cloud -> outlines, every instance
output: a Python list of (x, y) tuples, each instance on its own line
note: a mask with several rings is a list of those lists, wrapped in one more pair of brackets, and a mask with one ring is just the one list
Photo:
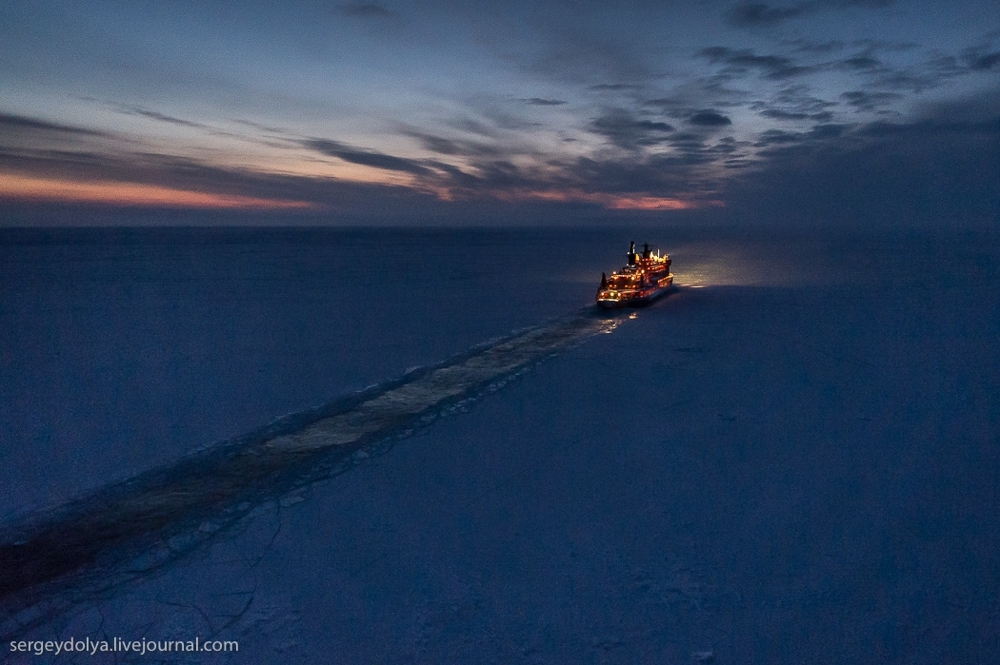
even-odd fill
[(969, 69), (976, 71), (987, 71), (996, 68), (1000, 68), (1000, 52), (994, 52), (975, 56), (969, 63)]
[[(113, 150), (105, 141), (82, 150), (42, 148), (30, 143), (18, 148), (0, 148), (0, 173), (16, 173), (24, 181), (66, 183), (65, 192), (83, 183), (98, 189), (106, 186), (112, 201), (118, 190), (122, 204), (145, 205), (125, 193), (138, 191), (133, 185), (154, 187), (161, 203), (174, 196), (182, 208), (196, 200), (259, 202), (272, 208), (302, 204), (320, 208), (366, 214), (386, 198), (396, 202), (401, 215), (412, 211), (402, 202), (411, 201), (413, 214), (444, 210), (442, 200), (475, 202), (560, 201), (564, 206), (585, 205), (618, 208), (639, 206), (660, 208), (684, 206), (694, 193), (710, 190), (700, 183), (702, 177), (690, 170), (734, 151), (730, 144), (709, 145), (701, 135), (676, 131), (673, 125), (655, 116), (639, 116), (622, 110), (606, 112), (593, 121), (590, 128), (630, 154), (619, 160), (605, 153), (594, 159), (565, 158), (504, 145), (499, 136), (483, 142), (443, 136), (417, 130), (403, 131), (429, 150), (461, 160), (455, 165), (433, 159), (402, 157), (319, 137), (297, 139), (293, 144), (347, 162), (409, 175), (414, 179), (408, 186), (347, 182), (328, 177), (312, 177), (214, 165), (194, 159), (153, 152), (138, 152), (126, 145)], [(4, 116), (7, 123), (51, 128), (49, 124)], [(647, 148), (661, 146), (661, 154), (647, 154)]]
[(817, 139), (821, 140), (838, 138), (844, 135), (848, 131), (849, 126), (844, 124), (828, 123), (815, 125), (810, 131), (808, 136), (812, 139)]
[(656, 120), (637, 119), (627, 111), (620, 109), (603, 114), (592, 121), (591, 130), (607, 139), (613, 144), (627, 150), (635, 150), (641, 147), (655, 145), (665, 142), (668, 134), (674, 131), (674, 127), (664, 122)]
[(767, 101), (760, 101), (750, 104), (749, 108), (757, 112), (763, 117), (783, 121), (801, 121), (806, 120), (820, 122), (827, 122), (834, 116), (829, 109), (837, 106), (837, 103), (824, 100), (816, 97), (811, 94), (809, 85), (793, 85), (780, 90)]
[(426, 149), (439, 154), (448, 155), (458, 155), (467, 154), (467, 149), (468, 143), (429, 134), (414, 132), (408, 132), (408, 135), (418, 139), (421, 145)]
[(428, 175), (431, 171), (418, 160), (394, 156), (383, 153), (355, 148), (339, 142), (326, 139), (312, 138), (301, 141), (303, 146), (325, 155), (334, 157), (350, 163), (382, 169), (408, 173), (416, 175)]
[(478, 119), (467, 116), (463, 117), (444, 120), (445, 124), (455, 129), (480, 136), (488, 140), (492, 140), (498, 138), (498, 132), (495, 126), (485, 123)]
[(759, 2), (746, 2), (735, 5), (726, 14), (727, 21), (734, 26), (751, 28), (777, 25), (791, 19), (799, 18), (822, 10), (853, 7), (881, 8), (894, 4), (894, 0), (845, 0), (823, 1), (813, 0), (805, 2), (801, 2), (785, 7), (775, 6)]
[(424, 147), (440, 154), (464, 158), (465, 168), (432, 159), (405, 158), (355, 147), (337, 141), (316, 138), (304, 140), (301, 145), (350, 163), (414, 175), (413, 187), (430, 190), (450, 198), (472, 194), (479, 195), (493, 191), (534, 186), (549, 179), (552, 175), (526, 166), (519, 166), (512, 161), (519, 153), (513, 150), (505, 150), (500, 147), (441, 137), (415, 131), (408, 131), (407, 135), (418, 139)]
[(821, 220), (828, 223), (874, 227), (963, 224), (995, 224), (1000, 215), (1000, 129), (1000, 116), (995, 96), (927, 108), (920, 117), (909, 121), (864, 123), (856, 125), (818, 125), (808, 132), (767, 131), (759, 135), (762, 161), (732, 178), (726, 186), (727, 207), (743, 219)]
[[(321, 153), (364, 165), (412, 174), (415, 180), (412, 186), (347, 182), (329, 178), (264, 172), (208, 164), (195, 159), (149, 152), (113, 154), (50, 150), (0, 150), (0, 172), (17, 173), (29, 179), (71, 183), (105, 183), (112, 192), (119, 182), (153, 186), (160, 192), (195, 193), (223, 200), (258, 201), (262, 207), (281, 208), (284, 202), (358, 215), (370, 215), (388, 205), (399, 215), (451, 214), (443, 201), (518, 204), (533, 201), (561, 202), (565, 206), (583, 205), (616, 208), (641, 207), (663, 209), (689, 206), (701, 198), (708, 201), (711, 193), (692, 176), (691, 166), (711, 162), (714, 154), (733, 153), (732, 145), (708, 146), (702, 136), (674, 132), (665, 122), (632, 119), (625, 132), (677, 135), (668, 154), (648, 154), (635, 150), (626, 158), (598, 158), (550, 159), (544, 162), (507, 159), (503, 153), (470, 157), (463, 168), (427, 159), (409, 159), (362, 149), (329, 139), (309, 139), (302, 144)], [(458, 142), (449, 147), (461, 151), (467, 147)]]
[(895, 4), (896, 0), (840, 0), (834, 3), (835, 6), (846, 7), (856, 7), (879, 8), (883, 8), (891, 6)]
[(0, 135), (17, 132), (37, 132), (74, 135), (93, 137), (107, 137), (106, 133), (90, 129), (51, 122), (37, 118), (11, 114), (0, 113)]
[[(832, 140), (841, 138), (851, 130), (851, 125), (832, 123), (818, 123), (806, 131), (795, 132), (777, 129), (766, 130), (760, 134), (757, 141), (754, 145), (758, 147), (767, 147), (779, 144), (795, 144), (795, 153), (813, 152), (817, 148), (828, 148)], [(773, 151), (769, 153), (757, 153), (769, 155), (771, 157), (780, 157), (781, 153)]]
[(561, 164), (558, 178), (549, 182), (550, 187), (562, 189), (577, 189), (614, 195), (646, 194), (666, 198), (680, 198), (694, 202), (713, 199), (715, 183), (706, 181), (700, 177), (692, 177), (692, 161), (687, 154), (675, 153), (657, 153), (648, 155), (630, 155), (626, 157), (597, 159), (590, 157), (582, 157)]
[(567, 102), (562, 100), (533, 97), (520, 100), (528, 105), (541, 106), (554, 106), (567, 104)]
[(713, 110), (703, 110), (693, 114), (688, 118), (688, 122), (693, 125), (709, 127), (718, 127), (732, 124), (731, 119)]
[(731, 8), (727, 13), (728, 22), (739, 27), (750, 27), (766, 25), (775, 25), (789, 19), (798, 17), (808, 12), (814, 7), (816, 3), (801, 3), (788, 7), (773, 7), (764, 3), (744, 3)]
[(899, 93), (861, 91), (846, 91), (840, 96), (857, 111), (876, 111), (881, 106), (895, 101), (902, 97)]
[(118, 106), (119, 112), (129, 115), (135, 115), (145, 117), (170, 124), (195, 128), (209, 128), (204, 124), (171, 116), (137, 106)]
[[(365, 211), (386, 197), (401, 210), (445, 210), (446, 201), (512, 205), (541, 200), (568, 205), (621, 206), (653, 201), (712, 201), (722, 196), (745, 209), (754, 205), (747, 193), (753, 189), (759, 197), (787, 196), (806, 211), (810, 202), (794, 190), (796, 182), (809, 192), (820, 186), (810, 178), (830, 177), (852, 209), (875, 192), (865, 185), (853, 202), (848, 184), (855, 173), (887, 182), (885, 191), (903, 195), (907, 187), (877, 170), (899, 168), (930, 188), (935, 178), (976, 201), (980, 210), (989, 210), (990, 195), (978, 190), (998, 169), (987, 160), (1000, 132), (993, 99), (983, 103), (976, 118), (963, 108), (928, 111), (912, 122), (893, 115), (894, 122), (834, 124), (833, 108), (877, 111), (900, 98), (900, 93), (862, 87), (826, 101), (808, 86), (797, 82), (764, 95), (765, 99), (746, 98), (739, 104), (772, 121), (768, 130), (748, 137), (756, 123), (738, 123), (740, 134), (728, 136), (732, 113), (705, 94), (701, 84), (673, 89), (668, 97), (603, 109), (581, 126), (604, 141), (585, 156), (561, 154), (518, 143), (530, 140), (481, 114), (476, 117), (478, 136), (439, 127), (440, 133), (403, 125), (398, 132), (428, 152), (391, 154), (327, 138), (288, 138), (293, 147), (350, 163), (407, 175), (408, 186), (346, 182), (327, 177), (312, 177), (230, 168), (170, 155), (134, 151), (135, 144), (118, 144), (115, 153), (107, 140), (87, 142), (88, 150), (50, 149), (81, 146), (78, 141), (55, 140), (67, 132), (94, 136), (90, 130), (12, 115), (0, 115), (0, 129), (14, 128), (56, 136), (45, 150), (41, 141), (0, 150), (0, 173), (17, 172), (52, 179), (145, 183), (187, 191), (213, 193), (271, 201), (303, 202), (333, 210)], [(790, 59), (716, 47), (707, 54), (726, 67), (742, 67), (763, 72), (796, 65)], [(914, 159), (938, 159), (958, 170), (952, 175), (913, 163)], [(528, 99), (502, 98), (507, 107), (526, 112), (521, 104), (548, 106)], [(956, 162), (964, 149), (983, 176), (973, 174), (970, 166)], [(825, 194), (819, 197), (816, 209), (828, 213), (833, 204)], [(143, 108), (152, 119), (170, 123), (172, 117)], [(776, 179), (771, 190), (764, 175)]]
[(530, 74), (539, 74), (559, 82), (582, 86), (595, 91), (621, 91), (633, 86), (637, 88), (660, 75), (660, 64), (655, 62), (639, 42), (609, 33), (598, 26), (569, 21), (541, 30), (536, 46), (525, 56), (522, 65)]
[(785, 111), (778, 109), (767, 109), (760, 112), (760, 116), (776, 120), (798, 121), (807, 120), (823, 122), (830, 120), (832, 117), (832, 113), (828, 112), (811, 113), (793, 112)]
[(263, 124), (243, 119), (233, 118), (232, 121), (239, 124), (273, 134), (286, 135), (289, 133), (287, 130), (277, 127)]
[(880, 90), (900, 90), (918, 93), (941, 86), (956, 78), (963, 77), (980, 70), (975, 69), (977, 62), (967, 60), (968, 51), (964, 60), (951, 55), (943, 55), (931, 52), (923, 60), (907, 66), (892, 68), (884, 66), (871, 70), (871, 86)]
[(609, 84), (596, 84), (588, 86), (588, 90), (599, 92), (615, 92), (633, 90), (641, 90), (642, 86), (636, 84), (616, 83)]
[(771, 79), (783, 79), (801, 75), (814, 71), (812, 67), (797, 65), (790, 59), (785, 57), (772, 55), (757, 55), (750, 49), (733, 50), (727, 47), (716, 46), (703, 49), (697, 53), (713, 64), (721, 64), (725, 66), (723, 72), (730, 74), (744, 73), (751, 70), (756, 70)]
[(877, 68), (883, 64), (877, 59), (866, 55), (860, 55), (854, 57), (842, 60), (837, 63), (840, 68), (852, 70), (867, 70)]
[(794, 52), (824, 54), (839, 51), (845, 48), (845, 43), (838, 40), (816, 41), (803, 38), (798, 38), (784, 42), (794, 47)]
[(802, 139), (801, 133), (775, 129), (771, 129), (763, 132), (759, 135), (758, 140), (755, 144), (756, 147), (764, 147), (779, 144), (799, 143)]
[(70, 188), (78, 183), (105, 184), (112, 193), (118, 184), (151, 186), (164, 191), (189, 192), (201, 194), (271, 202), (305, 203), (324, 210), (369, 214), (390, 206), (402, 212), (415, 206), (432, 205), (436, 198), (420, 190), (393, 185), (349, 182), (329, 178), (265, 172), (211, 165), (193, 159), (158, 153), (127, 153), (117, 154), (48, 150), (12, 150), (0, 148), (0, 173), (13, 173), (25, 178), (70, 183)]
[(338, 5), (335, 9), (342, 15), (354, 18), (369, 19), (384, 19), (396, 17), (397, 13), (377, 3), (350, 3)]
[(416, 139), (423, 148), (432, 152), (443, 155), (467, 157), (472, 158), (487, 158), (500, 157), (504, 155), (509, 155), (515, 152), (495, 143), (490, 143), (453, 138), (448, 138), (411, 128), (403, 128), (402, 133), (406, 136)]
[[(929, 51), (920, 56), (912, 53), (908, 58), (889, 58), (888, 62), (902, 62), (907, 64), (890, 65), (880, 54), (913, 50), (914, 44), (856, 40), (853, 45), (863, 49), (850, 56), (822, 61), (812, 59), (827, 52), (841, 49), (841, 43), (817, 44), (797, 40), (786, 43), (808, 60), (798, 60), (782, 55), (757, 53), (751, 49), (734, 49), (723, 46), (708, 47), (697, 52), (697, 56), (720, 68), (714, 80), (728, 81), (752, 72), (773, 81), (792, 80), (813, 74), (839, 70), (850, 72), (866, 81), (866, 86), (877, 92), (900, 91), (919, 92), (941, 86), (951, 80), (978, 72), (1000, 67), (1000, 55), (983, 46), (964, 50), (959, 56)], [(807, 112), (799, 110), (782, 109), (792, 112)]]
[(977, 136), (996, 139), (1000, 134), (1000, 114), (991, 120), (953, 120), (931, 119), (908, 123), (894, 123), (879, 121), (870, 123), (857, 130), (858, 135), (868, 137), (884, 138), (891, 137), (908, 137), (924, 139), (939, 138), (947, 134), (970, 137)]

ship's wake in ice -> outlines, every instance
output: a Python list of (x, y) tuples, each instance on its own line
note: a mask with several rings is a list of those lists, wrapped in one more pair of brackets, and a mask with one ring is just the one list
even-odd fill
[(482, 395), (499, 390), (512, 379), (557, 352), (592, 335), (613, 330), (622, 320), (584, 310), (468, 350), (439, 364), (412, 370), (401, 377), (306, 411), (287, 416), (251, 434), (204, 449), (173, 464), (147, 472), (60, 507), (20, 519), (0, 532), (0, 640), (17, 637), (83, 604), (162, 569), (181, 556), (203, 546), (265, 505), (350, 468), (361, 459), (386, 450), (396, 441), (420, 432), (441, 416), (464, 409)]

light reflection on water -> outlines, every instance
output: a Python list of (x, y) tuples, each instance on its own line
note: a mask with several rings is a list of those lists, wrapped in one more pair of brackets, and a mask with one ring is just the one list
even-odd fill
[(789, 287), (832, 283), (836, 279), (843, 279), (843, 272), (835, 269), (836, 257), (829, 254), (818, 257), (806, 247), (801, 247), (790, 244), (771, 244), (759, 241), (713, 241), (681, 243), (671, 252), (675, 282), (679, 287), (698, 288), (709, 286), (758, 286)]

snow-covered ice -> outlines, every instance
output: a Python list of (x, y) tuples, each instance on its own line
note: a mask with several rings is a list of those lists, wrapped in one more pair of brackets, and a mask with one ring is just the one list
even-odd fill
[[(180, 241), (176, 237), (33, 244), (6, 237), (2, 250), (3, 392), (3, 487), (7, 522), (175, 459), (363, 386), (415, 379), (424, 367), (587, 304), (601, 271), (617, 267), (628, 240), (649, 241), (672, 253), (680, 289), (656, 306), (621, 315), (614, 331), (553, 349), (545, 364), (482, 379), (491, 387), (450, 415), (411, 428), (417, 436), (354, 457), (347, 473), (238, 505), (234, 524), (206, 518), (171, 534), (186, 555), (99, 594), (94, 590), (39, 621), (29, 635), (238, 639), (238, 662), (775, 662), (988, 662), (1000, 649), (1000, 371), (1000, 241), (986, 234), (714, 233), (662, 230), (639, 232), (333, 232), (303, 241), (292, 232)], [(395, 264), (369, 280), (363, 266), (381, 241)]]

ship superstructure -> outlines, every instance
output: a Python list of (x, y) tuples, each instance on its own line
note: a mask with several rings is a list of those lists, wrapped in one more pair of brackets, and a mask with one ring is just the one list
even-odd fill
[(614, 308), (630, 306), (640, 306), (648, 304), (668, 291), (673, 283), (673, 275), (670, 271), (671, 260), (668, 255), (661, 255), (650, 250), (647, 242), (641, 254), (635, 253), (635, 244), (633, 240), (630, 244), (626, 266), (612, 273), (610, 277), (603, 273), (596, 298), (598, 306), (604, 308)]

